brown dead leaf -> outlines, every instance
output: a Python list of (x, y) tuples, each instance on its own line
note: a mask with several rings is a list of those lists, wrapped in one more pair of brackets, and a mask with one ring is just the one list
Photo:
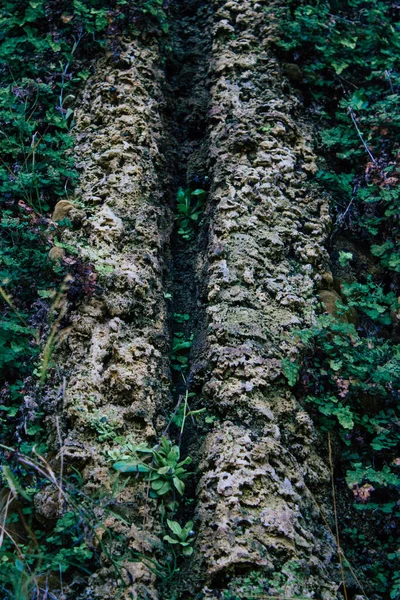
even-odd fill
[(364, 504), (368, 502), (370, 499), (371, 493), (376, 489), (370, 484), (367, 483), (360, 487), (358, 485), (354, 486), (352, 491), (356, 501)]

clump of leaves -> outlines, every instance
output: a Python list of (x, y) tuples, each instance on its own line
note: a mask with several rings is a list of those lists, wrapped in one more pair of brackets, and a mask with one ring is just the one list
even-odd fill
[(177, 193), (176, 213), (175, 220), (177, 221), (178, 229), (178, 233), (184, 240), (188, 241), (193, 237), (196, 225), (198, 224), (203, 211), (203, 206), (206, 193), (205, 190), (198, 188), (194, 189), (188, 188), (184, 189), (180, 187)]
[[(95, 507), (86, 496), (80, 493), (80, 485), (75, 476), (62, 481), (56, 477), (52, 468), (42, 456), (38, 459), (27, 457), (14, 452), (11, 457), (7, 451), (10, 467), (3, 466), (0, 475), (4, 497), (2, 524), (2, 534), (0, 542), (0, 589), (5, 600), (26, 599), (40, 595), (40, 582), (53, 579), (53, 587), (57, 587), (57, 579), (60, 578), (59, 586), (68, 589), (73, 593), (78, 591), (78, 587), (70, 576), (73, 569), (89, 575), (94, 554), (93, 549), (93, 528), (98, 521), (98, 505), (96, 521), (93, 510)], [(37, 494), (48, 492), (53, 501), (59, 508), (54, 518), (49, 520), (46, 530), (41, 527), (36, 514), (34, 500)]]
[(169, 528), (175, 537), (164, 535), (163, 539), (172, 545), (177, 545), (181, 548), (183, 556), (191, 556), (193, 552), (193, 548), (192, 545), (194, 540), (193, 521), (188, 521), (182, 529), (178, 522), (167, 519), (167, 523)]
[(184, 480), (191, 474), (185, 469), (192, 461), (191, 457), (187, 457), (181, 461), (180, 458), (180, 450), (179, 446), (173, 444), (169, 439), (162, 437), (159, 444), (151, 448), (143, 444), (138, 445), (133, 448), (133, 452), (131, 456), (113, 464), (114, 469), (122, 473), (135, 473), (148, 474), (151, 488), (150, 495), (155, 498), (172, 494), (176, 491), (182, 496), (184, 493), (185, 487)]
[[(72, 192), (78, 178), (73, 155), (73, 138), (70, 132), (73, 121), (73, 109), (77, 91), (90, 75), (91, 59), (96, 58), (104, 44), (111, 42), (116, 60), (121, 50), (114, 43), (123, 31), (135, 27), (151, 29), (158, 23), (165, 30), (166, 18), (162, 0), (76, 0), (69, 2), (54, 0), (41, 0), (17, 2), (5, 0), (0, 7), (0, 125), (2, 140), (2, 157), (0, 167), (0, 209), (2, 216), (0, 228), (0, 283), (26, 320), (37, 318), (39, 290), (56, 289), (68, 269), (66, 264), (51, 264), (47, 256), (50, 246), (47, 213), (53, 209), (55, 203)], [(12, 366), (14, 373), (18, 373), (23, 363), (27, 366), (35, 351), (28, 331), (16, 330), (20, 326), (5, 304), (0, 302), (0, 318), (3, 322), (0, 344), (4, 350), (3, 365)], [(10, 336), (13, 327), (19, 339), (11, 347)], [(74, 265), (79, 280), (85, 269)]]
[(400, 256), (398, 248), (399, 226), (399, 200), (400, 166), (399, 157), (400, 111), (400, 46), (397, 29), (400, 18), (400, 7), (392, 3), (357, 0), (341, 4), (333, 0), (319, 0), (313, 3), (290, 0), (279, 13), (281, 37), (278, 44), (286, 59), (300, 64), (313, 112), (319, 115), (321, 149), (326, 157), (326, 168), (321, 169), (317, 177), (333, 198), (337, 229), (349, 229), (364, 241), (368, 240), (372, 245), (372, 251), (388, 269), (400, 272)]
[[(0, 390), (0, 426), (2, 441), (18, 439), (20, 451), (31, 456), (34, 451), (45, 451), (42, 402), (52, 348), (61, 316), (52, 317), (52, 300), (68, 271), (75, 276), (68, 289), (68, 299), (75, 300), (83, 294), (92, 292), (95, 279), (90, 266), (76, 258), (52, 263), (48, 257), (49, 249), (57, 243), (55, 227), (72, 227), (68, 220), (54, 225), (49, 217), (56, 202), (72, 193), (78, 178), (73, 155), (73, 138), (70, 132), (77, 91), (90, 75), (94, 60), (107, 43), (118, 61), (121, 50), (118, 41), (127, 29), (141, 29), (155, 34), (168, 29), (162, 0), (4, 0), (0, 8), (0, 123), (2, 151), (0, 166), (0, 372), (2, 383)], [(31, 500), (22, 494), (27, 487), (37, 491), (45, 485), (43, 469), (16, 468), (18, 486), (10, 485), (14, 504), (26, 502), (18, 516), (12, 511), (3, 513), (2, 525), (12, 526), (16, 517), (28, 526), (17, 542), (3, 531), (0, 537), (0, 587), (2, 599), (42, 597), (37, 584), (39, 575), (45, 588), (46, 577), (90, 563), (91, 551), (84, 541), (88, 526), (82, 498), (76, 510), (68, 511), (58, 521), (51, 536), (35, 518)], [(113, 433), (100, 422), (100, 436), (107, 440)], [(10, 463), (12, 456), (6, 452), (0, 456), (0, 464)]]
[[(353, 0), (343, 3), (332, 0), (305, 1), (289, 0), (283, 8), (270, 7), (280, 32), (279, 50), (288, 63), (298, 63), (303, 79), (301, 85), (311, 115), (318, 115), (319, 149), (324, 158), (316, 179), (329, 194), (334, 220), (333, 234), (342, 233), (369, 249), (384, 269), (388, 292), (369, 280), (343, 285), (343, 299), (358, 310), (361, 325), (358, 330), (336, 319), (322, 318), (311, 331), (302, 333), (304, 343), (310, 346), (305, 362), (286, 360), (283, 365), (288, 379), (308, 401), (324, 426), (337, 428), (347, 448), (343, 455), (347, 481), (353, 489), (357, 509), (368, 511), (378, 519), (387, 514), (384, 528), (381, 521), (376, 526), (379, 531), (385, 529), (387, 543), (378, 560), (369, 556), (367, 539), (362, 552), (355, 555), (360, 568), (377, 589), (396, 599), (398, 595), (398, 568), (392, 559), (398, 511), (394, 503), (394, 475), (398, 466), (394, 450), (399, 438), (398, 415), (398, 346), (390, 341), (393, 314), (396, 310), (400, 267), (399, 236), (399, 204), (400, 164), (399, 160), (400, 46), (398, 35), (400, 9), (399, 4), (368, 0)], [(351, 254), (341, 252), (338, 262), (344, 269), (353, 258)]]
[(227, 588), (222, 593), (223, 600), (241, 600), (245, 598), (251, 599), (272, 597), (285, 598), (295, 598), (304, 599), (309, 596), (309, 591), (308, 582), (301, 564), (295, 560), (290, 560), (283, 565), (281, 572), (275, 573), (271, 578), (266, 571), (251, 571), (243, 575), (234, 576), (229, 582)]
[(171, 368), (176, 371), (185, 372), (188, 367), (190, 350), (193, 344), (193, 333), (187, 338), (183, 332), (175, 332), (172, 342), (171, 359)]
[[(375, 284), (370, 275), (364, 284), (358, 282), (348, 283), (344, 283), (341, 288), (342, 294), (346, 301), (347, 306), (353, 307), (365, 314), (373, 321), (382, 325), (391, 325), (392, 322), (391, 313), (395, 313), (399, 307), (398, 298), (394, 292), (385, 293), (383, 287)], [(346, 306), (342, 305), (342, 309), (346, 311)]]

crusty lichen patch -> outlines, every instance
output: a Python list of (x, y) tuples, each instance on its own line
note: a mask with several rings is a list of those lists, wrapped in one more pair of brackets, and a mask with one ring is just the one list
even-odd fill
[[(63, 242), (77, 247), (81, 255), (91, 262), (97, 274), (97, 288), (94, 295), (71, 315), (71, 329), (59, 356), (71, 372), (65, 397), (64, 424), (69, 426), (62, 453), (67, 468), (71, 464), (82, 472), (85, 492), (89, 494), (111, 494), (116, 476), (106, 453), (119, 445), (113, 439), (128, 437), (134, 443), (154, 441), (156, 414), (169, 398), (168, 339), (166, 308), (163, 293), (163, 279), (166, 243), (169, 237), (172, 218), (165, 194), (169, 180), (162, 148), (165, 138), (162, 121), (164, 77), (160, 65), (157, 46), (144, 45), (136, 39), (127, 44), (117, 64), (109, 57), (97, 65), (97, 73), (87, 82), (76, 117), (76, 163), (81, 175), (76, 195), (83, 210), (79, 227), (63, 232)], [(133, 525), (129, 527), (106, 513), (97, 515), (103, 528), (123, 534), (127, 544), (136, 553), (151, 554), (160, 547), (160, 522), (152, 513), (155, 505), (148, 500), (145, 481), (134, 478), (117, 499)], [(128, 587), (118, 598), (157, 598), (154, 574), (143, 565), (127, 561), (122, 568)], [(82, 598), (113, 598), (119, 590), (114, 571), (106, 557), (102, 556), (103, 565), (90, 579)], [(56, 219), (73, 208), (69, 205), (59, 207)]]
[[(330, 472), (315, 450), (316, 433), (312, 422), (286, 385), (280, 359), (296, 353), (288, 335), (294, 327), (312, 324), (327, 260), (324, 243), (329, 225), (327, 203), (306, 184), (317, 168), (312, 148), (312, 133), (303, 120), (299, 100), (294, 96), (270, 46), (272, 30), (264, 13), (265, 0), (211, 0), (198, 3), (199, 15), (184, 23), (181, 33), (196, 44), (189, 61), (202, 61), (190, 95), (185, 89), (186, 119), (182, 131), (194, 131), (193, 140), (180, 140), (180, 155), (174, 146), (175, 162), (187, 161), (190, 176), (208, 172), (211, 184), (205, 216), (208, 238), (196, 260), (198, 298), (193, 299), (205, 324), (194, 344), (191, 380), (200, 391), (204, 407), (220, 421), (207, 435), (200, 452), (195, 510), (196, 549), (176, 587), (186, 597), (216, 598), (242, 586), (242, 574), (256, 570), (262, 581), (261, 591), (277, 595), (312, 597), (331, 600), (337, 597), (337, 573), (334, 541), (323, 523), (310, 489), (326, 490)], [(65, 421), (69, 427), (63, 450), (66, 463), (72, 463), (83, 472), (86, 492), (111, 491), (114, 480), (106, 452), (115, 448), (110, 430), (139, 442), (153, 439), (157, 421), (169, 398), (167, 322), (163, 284), (173, 219), (163, 193), (171, 186), (169, 153), (174, 145), (165, 133), (165, 81), (157, 48), (134, 39), (126, 47), (118, 66), (109, 59), (100, 64), (96, 75), (88, 82), (76, 120), (77, 165), (82, 175), (77, 197), (86, 209), (77, 216), (75, 230), (64, 232), (63, 242), (77, 246), (98, 272), (97, 294), (71, 316), (72, 329), (60, 355), (72, 372), (65, 397)], [(127, 486), (118, 501), (129, 506), (128, 525), (108, 515), (100, 531), (111, 529), (126, 537), (128, 547), (139, 554), (156, 557), (162, 546), (161, 520), (139, 477)], [(125, 560), (126, 587), (119, 598), (159, 599), (154, 573), (145, 565)], [(101, 567), (90, 579), (82, 599), (116, 598), (117, 586), (109, 563), (103, 555)], [(207, 137), (197, 140), (196, 121), (209, 99)], [(211, 55), (202, 51), (212, 38)], [(65, 205), (69, 218), (77, 210)]]
[(219, 416), (221, 422), (207, 437), (203, 447), (196, 514), (198, 523), (197, 556), (207, 574), (203, 592), (207, 598), (228, 587), (235, 574), (258, 569), (272, 579), (292, 560), (310, 565), (310, 572), (295, 593), (327, 599), (337, 598), (335, 542), (325, 528), (308, 486), (319, 486), (322, 491), (329, 481), (328, 468), (315, 452), (315, 432), (312, 422), (287, 388), (282, 372), (281, 359), (296, 352), (288, 334), (294, 328), (312, 323), (318, 302), (317, 293), (328, 260), (324, 244), (329, 225), (328, 206), (318, 194), (310, 191), (307, 181), (316, 170), (311, 132), (302, 119), (300, 102), (291, 92), (281, 68), (271, 50), (270, 39), (273, 31), (264, 13), (264, 2), (230, 0), (226, 2), (212, 2), (214, 10), (207, 25), (213, 32), (213, 45), (209, 76), (211, 102), (209, 130), (209, 173), (212, 184), (209, 207), (210, 231), (208, 247), (199, 263), (199, 278), (206, 270), (208, 281), (206, 287), (208, 328), (203, 351), (198, 358), (199, 365), (209, 365), (198, 369), (204, 404), (210, 412)]
[[(279, 428), (273, 423), (265, 426), (263, 432), (257, 433), (247, 426), (240, 426), (224, 421), (207, 439), (204, 449), (205, 458), (200, 466), (203, 474), (198, 486), (198, 518), (205, 525), (199, 543), (199, 553), (205, 558), (212, 556), (212, 561), (208, 560), (208, 571), (211, 583), (218, 581), (223, 573), (231, 577), (237, 572), (257, 569), (270, 576), (281, 571), (286, 563), (294, 559), (302, 560), (312, 568), (312, 573), (302, 581), (301, 596), (312, 596), (317, 588), (319, 597), (328, 599), (334, 597), (337, 586), (320, 574), (329, 571), (334, 549), (333, 541), (320, 522), (320, 517), (317, 506), (307, 489), (304, 472), (298, 468), (299, 457), (292, 453), (282, 444)], [(324, 468), (321, 462), (313, 468), (319, 468), (318, 477), (324, 476)]]

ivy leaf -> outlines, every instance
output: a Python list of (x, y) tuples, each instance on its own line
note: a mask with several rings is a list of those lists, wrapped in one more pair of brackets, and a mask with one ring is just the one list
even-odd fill
[(351, 411), (348, 407), (341, 407), (336, 413), (336, 415), (340, 425), (345, 429), (349, 429), (350, 430), (354, 428), (354, 422), (353, 415)]
[(337, 371), (338, 371), (342, 368), (343, 364), (342, 360), (333, 360), (333, 359), (329, 361), (329, 365), (332, 370), (336, 372)]

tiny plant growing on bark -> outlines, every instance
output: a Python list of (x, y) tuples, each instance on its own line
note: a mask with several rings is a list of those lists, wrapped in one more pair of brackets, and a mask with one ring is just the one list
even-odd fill
[(179, 188), (177, 195), (177, 202), (176, 209), (177, 213), (175, 218), (178, 225), (178, 234), (186, 241), (192, 239), (195, 226), (198, 223), (203, 211), (203, 205), (206, 192), (202, 189), (198, 188), (194, 190)]
[(188, 477), (190, 473), (186, 471), (186, 466), (192, 462), (191, 458), (187, 457), (182, 461), (180, 461), (180, 449), (178, 445), (173, 445), (171, 441), (164, 437), (162, 437), (159, 444), (151, 448), (144, 445), (140, 445), (136, 446), (134, 455), (129, 459), (116, 462), (113, 466), (115, 470), (124, 473), (148, 473), (151, 488), (150, 495), (155, 498), (168, 495), (176, 491), (182, 496), (185, 488), (184, 480)]
[(192, 544), (194, 540), (193, 521), (188, 521), (182, 529), (178, 522), (167, 519), (167, 523), (169, 528), (175, 536), (173, 538), (169, 535), (165, 535), (163, 539), (170, 544), (175, 545), (179, 545), (182, 550), (182, 554), (185, 556), (189, 556), (193, 553), (193, 549)]

